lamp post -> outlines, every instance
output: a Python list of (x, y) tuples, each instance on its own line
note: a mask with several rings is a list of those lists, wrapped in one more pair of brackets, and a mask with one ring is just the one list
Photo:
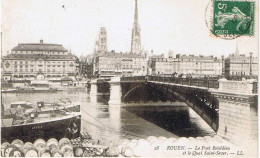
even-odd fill
[(254, 53), (250, 52), (249, 55), (250, 53), (250, 77), (252, 74), (252, 54)]
[(224, 70), (225, 72), (224, 67), (224, 55), (221, 56), (222, 60), (222, 75), (223, 77), (225, 73)]
[(117, 69), (116, 76), (119, 76), (119, 69), (120, 63), (121, 62), (117, 61), (116, 66)]

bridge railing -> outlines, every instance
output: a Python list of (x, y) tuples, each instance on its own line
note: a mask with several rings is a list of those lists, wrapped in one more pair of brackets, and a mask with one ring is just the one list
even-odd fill
[(121, 76), (120, 81), (146, 81), (146, 76), (133, 76), (129, 77), (122, 77)]
[(216, 88), (216, 90), (219, 86), (219, 83), (217, 79), (203, 78), (185, 78), (173, 77), (155, 76), (149, 76), (146, 78), (150, 81), (153, 81), (169, 83), (173, 83), (177, 84), (193, 86), (201, 87), (212, 88)]
[[(219, 87), (220, 89), (219, 80), (218, 78), (192, 78), (190, 77), (186, 78), (176, 77), (158, 76), (132, 76), (130, 77), (122, 77), (121, 76), (120, 81), (135, 82), (154, 81), (167, 83), (171, 83), (184, 85), (201, 87), (218, 89)], [(249, 93), (253, 93), (256, 94), (258, 90), (257, 88), (258, 84), (257, 81), (254, 81), (252, 87), (251, 92)], [(228, 80), (229, 82), (233, 82), (233, 81), (233, 80)], [(240, 81), (240, 82), (244, 82), (245, 81)], [(234, 81), (235, 82), (237, 82), (239, 81)]]

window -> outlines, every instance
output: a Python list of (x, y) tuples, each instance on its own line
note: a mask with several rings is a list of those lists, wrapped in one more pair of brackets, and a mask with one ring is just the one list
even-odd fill
[(10, 64), (11, 63), (7, 62), (5, 64), (6, 68), (9, 68)]
[(33, 69), (31, 69), (31, 72), (33, 72)]

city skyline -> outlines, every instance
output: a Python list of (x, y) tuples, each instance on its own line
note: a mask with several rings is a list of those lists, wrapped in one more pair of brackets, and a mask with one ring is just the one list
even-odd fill
[[(108, 36), (108, 50), (114, 50), (117, 52), (130, 52), (131, 46), (131, 33), (134, 21), (134, 14), (135, 0), (126, 0), (122, 1), (116, 0), (102, 0), (96, 1), (92, 0), (84, 1), (48, 1), (38, 1), (30, 0), (23, 4), (20, 8), (21, 2), (14, 0), (10, 1), (3, 1), (2, 10), (3, 56), (19, 43), (39, 43), (39, 39), (43, 39), (45, 43), (53, 43), (62, 44), (65, 48), (70, 49), (76, 55), (87, 55), (93, 53), (95, 40), (99, 31), (100, 27), (106, 27)], [(175, 54), (179, 53), (184, 54), (207, 55), (221, 56), (222, 54), (227, 55), (235, 52), (236, 44), (236, 40), (229, 41), (209, 36), (209, 31), (205, 23), (205, 19), (201, 19), (201, 15), (205, 13), (205, 9), (208, 3), (207, 1), (199, 1), (190, 5), (187, 0), (181, 1), (175, 1), (165, 0), (161, 1), (157, 0), (150, 1), (146, 0), (138, 0), (139, 23), (141, 31), (142, 48), (148, 51), (154, 50), (154, 54), (168, 53), (169, 50), (173, 50)], [(253, 52), (255, 57), (258, 55), (257, 44), (258, 32), (255, 32), (255, 37), (239, 37), (239, 52), (246, 54)], [(191, 17), (184, 13), (183, 7), (189, 10), (194, 8), (193, 16)]]

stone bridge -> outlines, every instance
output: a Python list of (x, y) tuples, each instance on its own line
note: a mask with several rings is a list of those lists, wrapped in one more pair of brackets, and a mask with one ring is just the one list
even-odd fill
[[(134, 77), (120, 77), (111, 78), (110, 85), (110, 95), (109, 106), (116, 107), (124, 107), (129, 102), (129, 98), (136, 97), (141, 97), (148, 94), (146, 92), (156, 93), (167, 100), (174, 101), (178, 100), (184, 102), (198, 114), (216, 133), (232, 142), (237, 143), (242, 141), (246, 141), (257, 138), (257, 123), (258, 118), (257, 107), (257, 99), (258, 95), (257, 90), (257, 80), (248, 80), (238, 81), (226, 80), (225, 78), (219, 79), (210, 79), (182, 78), (155, 76), (136, 76)], [(91, 94), (95, 96), (96, 88), (96, 83), (91, 81)]]

